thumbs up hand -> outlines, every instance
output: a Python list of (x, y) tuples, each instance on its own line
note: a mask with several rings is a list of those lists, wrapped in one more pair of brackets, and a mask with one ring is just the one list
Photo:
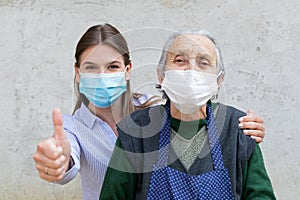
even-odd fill
[(70, 144), (66, 136), (63, 125), (62, 116), (60, 109), (54, 109), (52, 113), (52, 118), (54, 130), (53, 136), (40, 142), (37, 146), (37, 148), (33, 158), (35, 160), (36, 168), (39, 172), (39, 176), (43, 179), (52, 182), (61, 180), (65, 173), (68, 168), (69, 163), (70, 159), (70, 153), (71, 149)]

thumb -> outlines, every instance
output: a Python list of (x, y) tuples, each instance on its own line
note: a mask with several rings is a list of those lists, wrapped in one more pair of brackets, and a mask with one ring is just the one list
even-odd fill
[(58, 108), (57, 108), (53, 110), (52, 115), (53, 124), (54, 130), (54, 136), (53, 136), (56, 142), (56, 146), (60, 148), (62, 148), (62, 152), (66, 159), (65, 160), (65, 166), (64, 170), (66, 171), (67, 170), (69, 166), (70, 156), (71, 149), (70, 144), (66, 136), (64, 129), (63, 123), (61, 110)]
[(247, 116), (253, 116), (254, 115), (254, 111), (252, 110), (248, 110), (247, 112)]
[(53, 110), (52, 114), (52, 118), (54, 130), (54, 139), (56, 140), (57, 144), (57, 145), (61, 145), (66, 139), (66, 135), (65, 134), (63, 125), (62, 116), (61, 112), (59, 108), (57, 108)]

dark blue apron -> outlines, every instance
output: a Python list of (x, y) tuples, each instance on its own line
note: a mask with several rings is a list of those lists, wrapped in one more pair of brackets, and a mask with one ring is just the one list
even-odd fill
[(192, 199), (214, 199), (212, 200), (220, 199), (229, 200), (234, 199), (233, 196), (228, 170), (224, 167), (221, 149), (217, 132), (216, 123), (212, 111), (210, 103), (208, 103), (207, 106), (207, 118), (206, 118), (208, 130), (208, 134), (212, 158), (213, 164), (213, 171), (196, 176), (197, 175), (190, 175), (168, 167), (168, 158), (170, 139), (170, 110), (169, 105), (166, 105), (166, 110), (164, 114), (164, 118), (160, 136), (159, 147), (158, 162), (153, 167), (153, 171), (151, 177), (147, 199), (150, 200), (181, 199), (185, 200)]

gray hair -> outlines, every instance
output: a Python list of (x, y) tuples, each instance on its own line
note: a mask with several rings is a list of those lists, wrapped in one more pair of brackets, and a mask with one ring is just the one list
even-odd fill
[(168, 50), (174, 39), (181, 35), (191, 34), (195, 35), (199, 35), (204, 36), (211, 40), (213, 43), (214, 44), (217, 55), (217, 72), (218, 78), (221, 73), (225, 74), (224, 66), (220, 49), (218, 44), (216, 40), (212, 35), (211, 33), (204, 29), (199, 29), (201, 30), (188, 30), (180, 31), (176, 32), (169, 36), (168, 40), (166, 42), (163, 47), (161, 55), (157, 68), (158, 77), (161, 78), (165, 77), (164, 76), (166, 61), (167, 54)]

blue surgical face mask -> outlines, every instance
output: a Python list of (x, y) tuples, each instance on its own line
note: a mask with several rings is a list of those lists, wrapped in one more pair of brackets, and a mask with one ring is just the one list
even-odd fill
[(103, 73), (99, 74), (85, 73), (80, 73), (80, 82), (79, 87), (80, 93), (84, 94), (90, 102), (91, 102), (96, 106), (100, 108), (103, 108), (111, 106), (126, 90), (125, 72), (117, 72), (115, 73)]

